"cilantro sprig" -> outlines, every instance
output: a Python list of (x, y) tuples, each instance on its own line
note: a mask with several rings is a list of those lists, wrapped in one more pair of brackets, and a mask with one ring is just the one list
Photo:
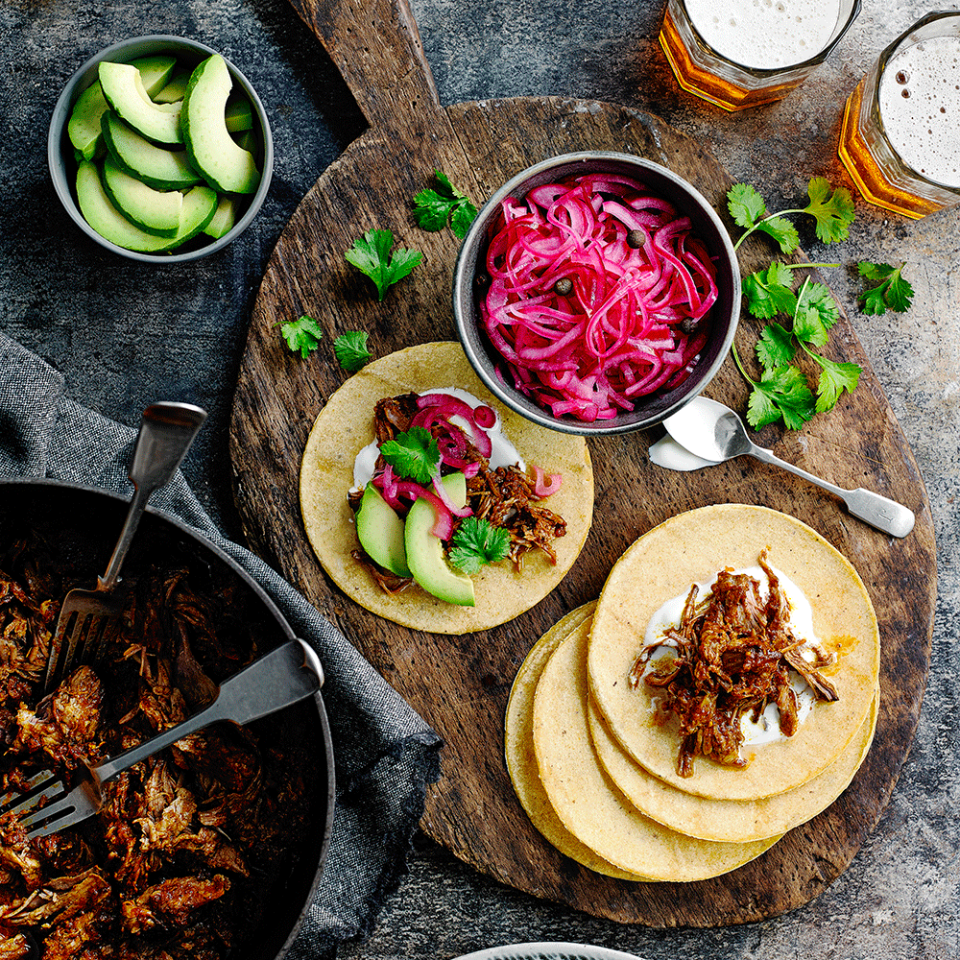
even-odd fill
[(422, 262), (423, 257), (419, 251), (403, 248), (399, 248), (391, 253), (394, 242), (393, 232), (388, 229), (366, 231), (344, 255), (346, 260), (371, 279), (377, 288), (379, 301), (383, 300), (388, 288), (411, 273), (414, 268)]
[(395, 439), (386, 441), (380, 445), (380, 453), (401, 477), (408, 478), (419, 484), (427, 484), (432, 480), (438, 469), (440, 458), (438, 443), (426, 428), (413, 426), (406, 432), (399, 432)]
[(351, 373), (357, 372), (371, 360), (372, 356), (368, 348), (368, 333), (361, 331), (349, 331), (335, 338), (333, 347), (336, 358), (344, 370)]
[[(825, 285), (810, 281), (808, 276), (795, 296), (790, 330), (776, 321), (765, 325), (756, 346), (756, 355), (762, 370), (760, 380), (753, 379), (747, 372), (738, 354), (734, 351), (735, 363), (752, 387), (748, 402), (747, 421), (757, 429), (781, 419), (789, 429), (799, 429), (817, 413), (827, 412), (835, 406), (844, 390), (851, 392), (856, 389), (861, 371), (857, 364), (830, 360), (815, 349), (827, 345), (830, 330), (839, 318), (839, 308)], [(809, 379), (795, 363), (801, 353), (814, 360), (820, 368), (814, 390)], [(793, 268), (780, 264), (780, 268), (790, 275)]]
[(478, 212), (476, 207), (467, 196), (455, 188), (446, 174), (436, 169), (434, 173), (439, 189), (425, 189), (414, 196), (414, 216), (419, 226), (428, 231), (440, 231), (449, 222), (452, 231), (458, 239), (463, 240), (468, 229)]
[(508, 556), (510, 544), (510, 535), (508, 530), (493, 525), (488, 520), (475, 517), (465, 517), (454, 534), (451, 548), (447, 551), (450, 562), (468, 575), (475, 575), (487, 564), (499, 562)]
[(294, 321), (288, 321), (279, 323), (281, 334), (286, 341), (289, 349), (293, 352), (300, 352), (302, 358), (306, 359), (318, 346), (323, 336), (323, 332), (316, 320), (312, 316), (303, 315)]
[(847, 239), (850, 225), (855, 217), (852, 197), (848, 189), (841, 187), (834, 189), (824, 177), (814, 177), (809, 181), (807, 193), (809, 202), (804, 207), (784, 210), (768, 215), (765, 201), (752, 185), (741, 183), (735, 184), (728, 192), (728, 208), (735, 222), (746, 230), (734, 246), (739, 248), (747, 237), (757, 231), (768, 234), (777, 242), (782, 253), (792, 253), (799, 245), (799, 236), (795, 226), (786, 217), (793, 214), (808, 215), (814, 217), (816, 235), (824, 244)]
[(889, 264), (879, 264), (861, 260), (858, 264), (858, 272), (865, 280), (874, 281), (874, 285), (869, 287), (857, 297), (862, 306), (862, 312), (869, 315), (882, 315), (889, 309), (895, 312), (904, 312), (910, 307), (914, 294), (912, 286), (902, 275), (905, 263), (896, 268)]

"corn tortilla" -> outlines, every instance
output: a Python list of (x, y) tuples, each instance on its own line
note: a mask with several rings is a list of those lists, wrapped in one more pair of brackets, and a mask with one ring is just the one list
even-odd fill
[[(438, 633), (459, 634), (484, 630), (513, 619), (540, 601), (556, 586), (576, 561), (591, 525), (593, 504), (593, 471), (584, 438), (543, 429), (501, 406), (482, 384), (457, 342), (436, 342), (407, 348), (372, 362), (348, 379), (331, 397), (318, 414), (305, 447), (300, 472), (300, 507), (307, 536), (322, 567), (342, 591), (367, 610), (404, 626)], [(548, 474), (561, 473), (562, 487), (543, 503), (567, 521), (566, 535), (555, 541), (556, 565), (541, 550), (528, 553), (519, 572), (508, 562), (486, 566), (474, 579), (476, 606), (468, 607), (447, 603), (430, 595), (415, 584), (396, 596), (388, 595), (375, 581), (368, 569), (350, 555), (358, 546), (354, 516), (347, 502), (356, 454), (374, 439), (372, 425), (374, 406), (380, 398), (444, 387), (461, 387), (494, 408), (502, 419), (504, 432), (529, 466), (537, 464)]]
[(587, 704), (591, 736), (601, 764), (614, 782), (641, 812), (676, 831), (708, 841), (742, 842), (780, 835), (810, 820), (833, 803), (849, 785), (868, 752), (875, 732), (879, 700), (877, 691), (869, 714), (855, 737), (837, 759), (820, 774), (790, 791), (757, 800), (715, 800), (680, 791), (653, 776), (626, 754), (609, 731), (592, 700)]
[(533, 744), (533, 705), (536, 686), (545, 665), (556, 648), (574, 627), (590, 617), (595, 603), (589, 603), (567, 614), (540, 638), (527, 655), (514, 680), (505, 716), (505, 758), (508, 771), (517, 797), (533, 825), (554, 848), (594, 872), (619, 879), (641, 881), (646, 878), (618, 868), (604, 860), (574, 836), (564, 827), (545, 792), (539, 776)]
[(746, 843), (720, 843), (693, 838), (672, 830), (641, 814), (606, 775), (593, 748), (587, 717), (586, 653), (591, 622), (583, 619), (558, 646), (545, 665), (534, 695), (533, 725), (534, 749), (544, 790), (564, 827), (605, 861), (653, 880), (682, 882), (697, 881), (724, 874), (756, 858), (776, 842), (779, 836)]
[[(638, 539), (617, 562), (606, 581), (592, 621), (588, 660), (589, 686), (597, 708), (625, 752), (655, 776), (679, 790), (717, 800), (756, 800), (797, 788), (821, 773), (837, 759), (866, 721), (879, 681), (879, 635), (876, 617), (865, 587), (851, 564), (821, 536), (800, 521), (772, 509), (744, 504), (726, 504), (700, 508), (671, 518)], [(752, 567), (766, 547), (771, 564), (799, 585), (812, 606), (815, 632), (822, 648), (839, 654), (838, 665), (824, 670), (840, 695), (836, 703), (818, 703), (793, 737), (748, 749), (746, 768), (733, 768), (697, 756), (692, 777), (680, 777), (677, 772), (679, 741), (676, 722), (656, 723), (653, 699), (644, 683), (632, 690), (626, 678), (643, 645), (647, 623), (664, 601), (687, 593), (692, 583), (712, 578), (720, 569)]]

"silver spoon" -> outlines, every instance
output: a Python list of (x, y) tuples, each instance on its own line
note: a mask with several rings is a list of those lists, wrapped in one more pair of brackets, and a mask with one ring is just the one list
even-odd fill
[(662, 422), (671, 436), (691, 453), (708, 461), (720, 462), (744, 455), (750, 455), (763, 462), (777, 466), (813, 483), (841, 499), (851, 514), (880, 530), (897, 537), (906, 537), (915, 525), (915, 515), (910, 509), (892, 500), (862, 488), (847, 490), (815, 476), (777, 457), (769, 450), (752, 442), (742, 421), (735, 411), (720, 403), (703, 397), (697, 397)]

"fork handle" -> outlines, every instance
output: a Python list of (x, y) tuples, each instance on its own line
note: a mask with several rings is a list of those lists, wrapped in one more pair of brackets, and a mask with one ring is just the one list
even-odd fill
[(118, 580), (121, 568), (143, 513), (152, 494), (170, 481), (185, 456), (207, 415), (203, 408), (190, 404), (166, 401), (153, 404), (144, 410), (128, 477), (135, 484), (135, 493), (130, 503), (122, 532), (103, 576), (99, 578), (98, 590), (111, 590)]
[(105, 782), (184, 737), (220, 720), (231, 720), (242, 725), (291, 705), (316, 693), (323, 683), (323, 669), (314, 650), (300, 639), (293, 639), (255, 661), (222, 684), (216, 700), (191, 717), (92, 769), (91, 774), (100, 783)]

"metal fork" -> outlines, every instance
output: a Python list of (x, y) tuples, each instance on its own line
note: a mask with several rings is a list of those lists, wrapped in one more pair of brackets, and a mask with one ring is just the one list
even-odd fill
[(171, 728), (95, 767), (88, 767), (80, 783), (68, 793), (62, 780), (55, 780), (51, 771), (42, 771), (31, 778), (25, 791), (19, 794), (9, 792), (0, 798), (0, 815), (16, 813), (29, 838), (40, 837), (75, 825), (98, 813), (102, 804), (101, 786), (122, 772), (179, 740), (220, 720), (230, 720), (242, 725), (277, 711), (315, 694), (323, 684), (323, 670), (317, 654), (301, 640), (293, 639), (258, 659), (222, 684), (215, 700), (196, 714)]
[(159, 402), (148, 407), (143, 413), (137, 441), (128, 475), (135, 487), (121, 535), (111, 557), (106, 571), (93, 590), (76, 588), (68, 592), (63, 602), (49, 652), (43, 692), (48, 694), (76, 664), (96, 662), (112, 631), (116, 628), (123, 605), (113, 593), (119, 580), (121, 568), (147, 503), (152, 494), (171, 480), (208, 414), (200, 407), (180, 402)]

